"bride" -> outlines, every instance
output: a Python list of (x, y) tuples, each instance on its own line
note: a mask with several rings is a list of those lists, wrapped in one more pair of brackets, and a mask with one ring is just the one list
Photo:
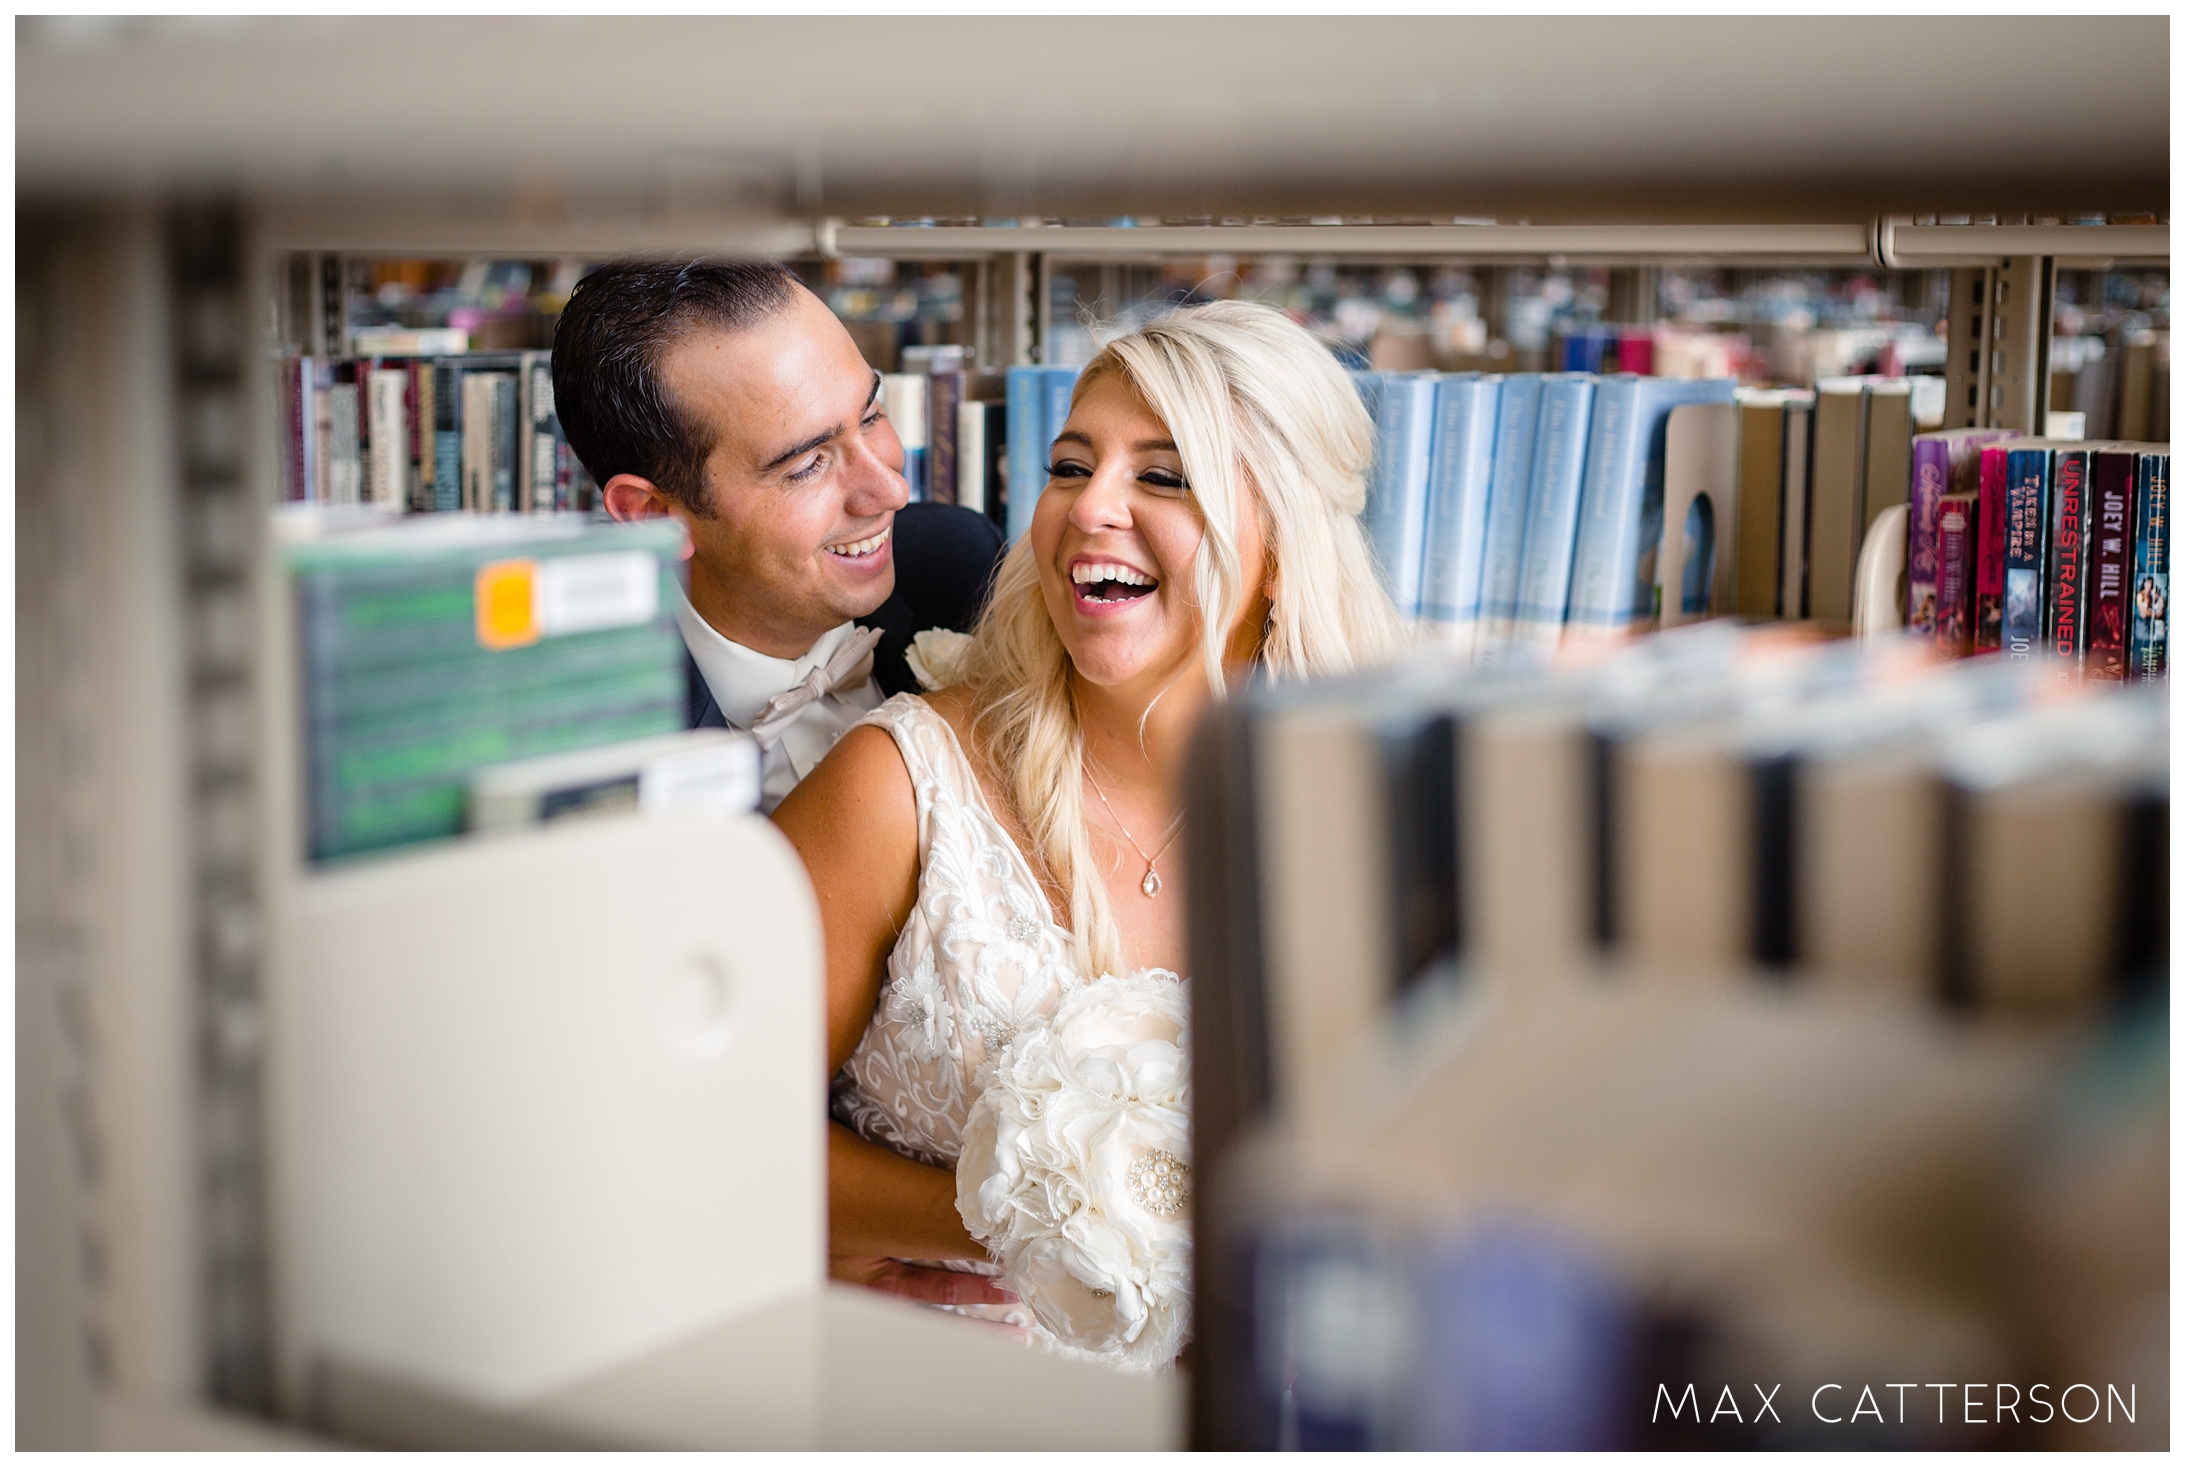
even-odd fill
[(958, 1211), (955, 1167), (986, 1062), (1102, 974), (1178, 974), (1186, 962), (1185, 896), (1177, 853), (1181, 769), (1194, 723), (1209, 703), (1256, 669), (1272, 679), (1327, 675), (1388, 658), (1407, 639), (1357, 522), (1374, 453), (1373, 427), (1352, 384), (1325, 346), (1272, 307), (1226, 302), (1176, 310), (1109, 344), (1080, 375), (1029, 530), (1003, 559), (989, 607), (940, 693), (895, 696), (846, 736), (773, 816), (805, 860), (822, 912), (827, 956), (828, 1072), (835, 1077), (830, 1139), (830, 1249), (834, 1276), (953, 1306), (1006, 1302)]

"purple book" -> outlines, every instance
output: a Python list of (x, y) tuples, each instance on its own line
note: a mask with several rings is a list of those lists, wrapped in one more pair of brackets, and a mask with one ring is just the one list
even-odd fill
[(2009, 429), (1961, 429), (1919, 434), (1913, 437), (1908, 507), (1907, 570), (1907, 629), (1931, 634), (1936, 628), (1938, 565), (1937, 505), (1944, 494), (1978, 492), (1979, 451), (1987, 444), (2016, 435)]

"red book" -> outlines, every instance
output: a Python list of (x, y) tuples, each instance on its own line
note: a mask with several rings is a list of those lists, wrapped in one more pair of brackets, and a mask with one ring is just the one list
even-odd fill
[(2007, 445), (1984, 446), (1979, 455), (1977, 533), (1973, 620), (1974, 656), (2000, 654), (2002, 637), (2007, 506)]
[(2084, 642), (2087, 556), (2086, 541), (2089, 452), (2077, 445), (2059, 445), (2053, 452), (2050, 493), (2051, 523), (2050, 565), (2046, 614), (2046, 646), (2058, 677), (2069, 681), (2079, 676)]
[(1973, 654), (1973, 589), (1976, 573), (1977, 530), (1976, 523), (1981, 498), (1975, 492), (1944, 495), (1936, 503), (1937, 592), (1936, 597), (1936, 644), (1939, 657), (1962, 658)]
[(2092, 505), (2088, 518), (2085, 675), (2090, 679), (2120, 681), (2126, 678), (2131, 624), (2131, 583), (2134, 494), (2138, 453), (2131, 450), (2099, 450), (2092, 455)]

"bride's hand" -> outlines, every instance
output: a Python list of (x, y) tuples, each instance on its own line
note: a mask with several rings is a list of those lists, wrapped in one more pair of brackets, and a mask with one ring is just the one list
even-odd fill
[(838, 1281), (855, 1284), (922, 1303), (953, 1306), (1016, 1303), (1017, 1297), (984, 1275), (916, 1265), (887, 1257), (830, 1256), (830, 1276)]

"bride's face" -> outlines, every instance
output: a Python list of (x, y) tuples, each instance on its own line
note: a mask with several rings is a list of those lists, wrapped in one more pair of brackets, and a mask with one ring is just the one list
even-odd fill
[[(1050, 453), (1049, 482), (1037, 503), (1029, 533), (1047, 610), (1080, 676), (1096, 686), (1152, 693), (1169, 684), (1198, 658), (1201, 621), (1193, 571), (1205, 530), (1169, 431), (1120, 372), (1104, 371), (1082, 392)], [(1237, 549), (1247, 593), (1229, 638), (1233, 655), (1250, 652), (1238, 639), (1265, 619), (1263, 536), (1254, 507), (1239, 516)]]

